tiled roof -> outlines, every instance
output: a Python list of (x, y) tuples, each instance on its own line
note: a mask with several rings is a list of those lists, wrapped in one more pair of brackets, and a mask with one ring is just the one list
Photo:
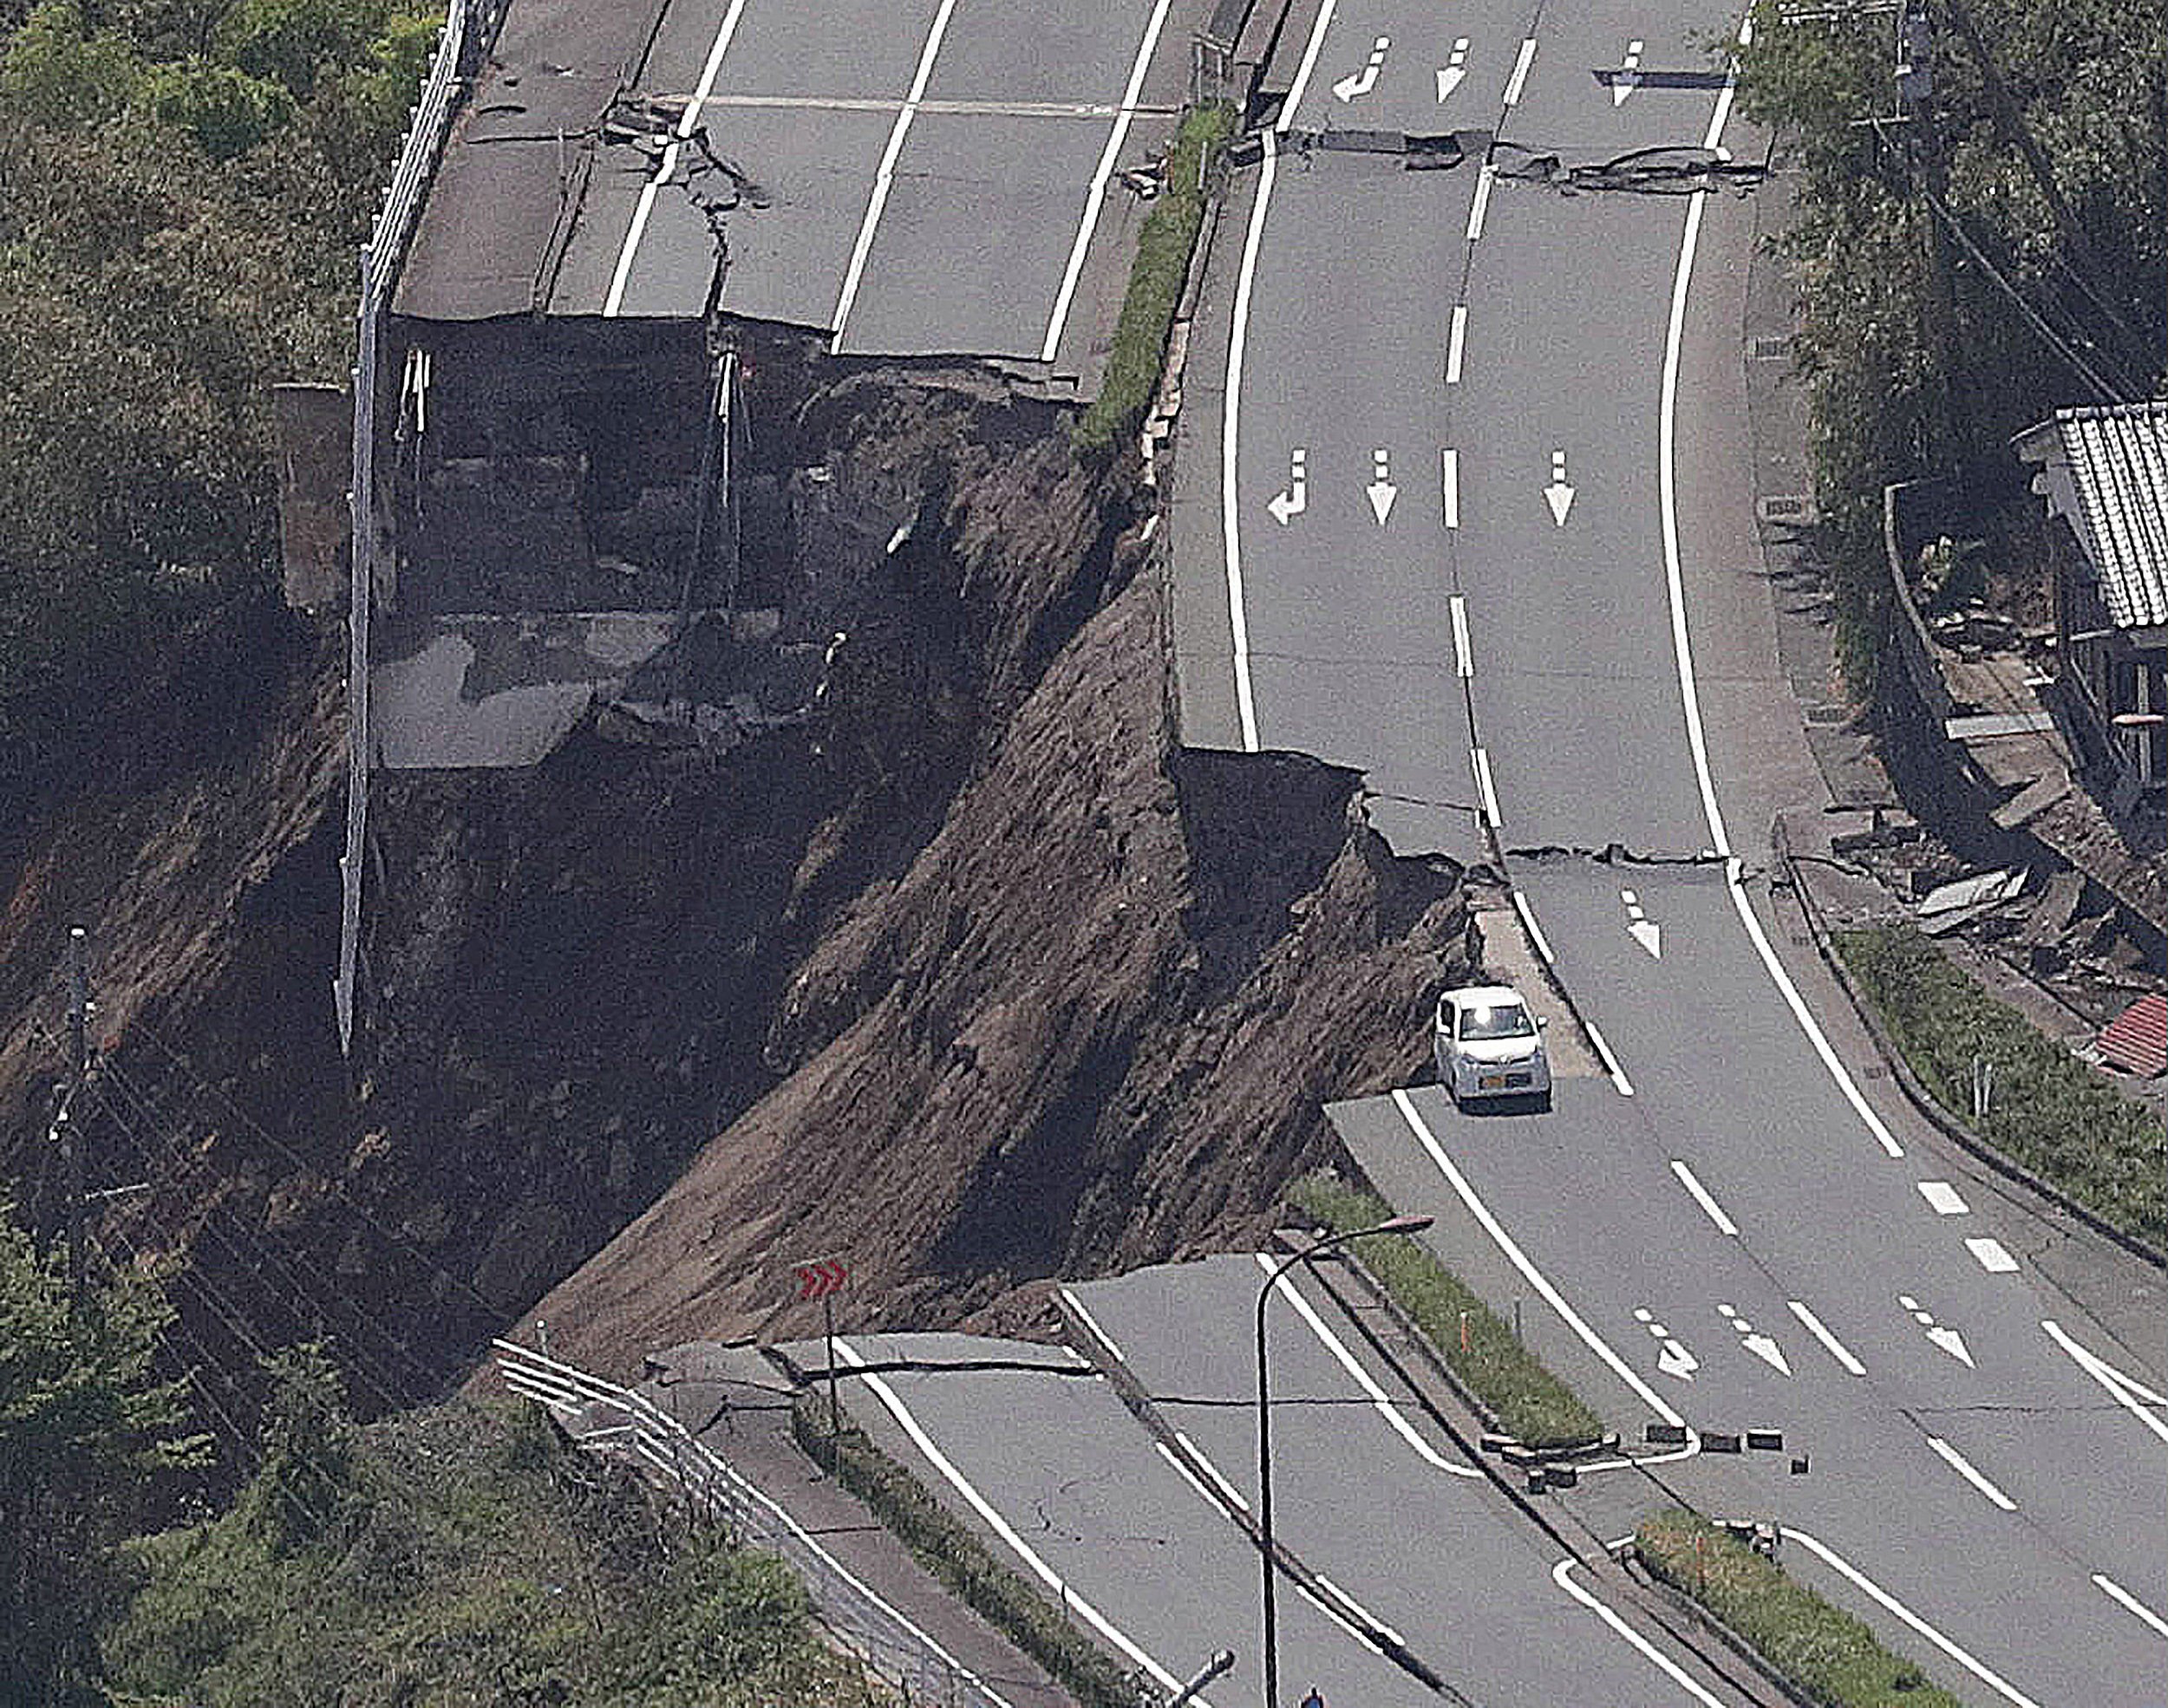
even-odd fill
[(2168, 401), (2139, 404), (2063, 410), (2017, 438), (2020, 456), (2047, 466), (2034, 484), (2055, 512), (2065, 517), (2098, 572), (2100, 591), (2111, 621), (2120, 629), (2168, 623)]

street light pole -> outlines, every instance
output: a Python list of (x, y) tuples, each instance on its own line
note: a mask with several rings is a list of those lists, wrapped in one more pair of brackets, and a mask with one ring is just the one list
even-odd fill
[(1292, 1269), (1358, 1238), (1387, 1234), (1414, 1234), (1430, 1227), (1434, 1218), (1427, 1216), (1399, 1216), (1369, 1228), (1342, 1230), (1290, 1255), (1271, 1270), (1258, 1294), (1256, 1314), (1256, 1337), (1259, 1505), (1259, 1539), (1262, 1579), (1264, 1681), (1263, 1708), (1279, 1708), (1275, 1555), (1266, 1327), (1268, 1302), (1280, 1281)]

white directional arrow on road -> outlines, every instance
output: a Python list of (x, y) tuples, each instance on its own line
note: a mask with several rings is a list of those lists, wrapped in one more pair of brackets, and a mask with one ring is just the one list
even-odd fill
[(1612, 79), (1611, 92), (1615, 108), (1622, 105), (1640, 82), (1637, 69), (1645, 45), (1643, 41), (1636, 39), (1629, 42), (1622, 63), (1622, 70)]
[(1633, 890), (1622, 890), (1620, 893), (1628, 912), (1629, 934), (1654, 957), (1661, 959), (1661, 929), (1655, 922), (1648, 919)]
[(1306, 448), (1296, 447), (1290, 454), (1290, 476), (1288, 486), (1268, 501), (1267, 506), (1277, 521), (1284, 528), (1292, 517), (1302, 514), (1306, 509)]
[(1379, 448), (1374, 451), (1374, 480), (1365, 490), (1380, 526), (1386, 523), (1399, 490), (1389, 479), (1389, 453), (1385, 448)]
[(1754, 1332), (1752, 1324), (1728, 1304), (1720, 1303), (1716, 1308), (1740, 1335), (1740, 1343), (1744, 1348), (1769, 1364), (1780, 1373), (1789, 1376), (1793, 1373), (1779, 1346), (1772, 1337)]
[(1437, 101), (1442, 104), (1459, 85), (1466, 76), (1466, 62), (1469, 47), (1469, 38), (1462, 37), (1456, 40), (1446, 67), (1437, 70)]
[(1687, 1349), (1675, 1340), (1667, 1339), (1662, 1343), (1658, 1360), (1659, 1370), (1663, 1373), (1690, 1381), (1695, 1372), (1700, 1367), (1698, 1359)]
[(1566, 480), (1566, 453), (1561, 448), (1552, 453), (1551, 484), (1543, 490), (1557, 525), (1564, 526), (1577, 491)]
[(1343, 103), (1367, 94), (1375, 87), (1390, 45), (1390, 37), (1380, 36), (1375, 39), (1370, 56), (1362, 70), (1339, 80), (1332, 87), (1335, 96)]
[(1908, 1295), (1900, 1295), (1898, 1302), (1922, 1328), (1930, 1340), (1943, 1351), (1971, 1368), (1977, 1368), (1975, 1361), (1958, 1331), (1938, 1324), (1932, 1313), (1922, 1308), (1917, 1300)]

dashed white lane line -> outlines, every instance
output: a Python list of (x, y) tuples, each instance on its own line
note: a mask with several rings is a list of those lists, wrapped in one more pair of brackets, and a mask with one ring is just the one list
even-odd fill
[[(1414, 1452), (1433, 1468), (1473, 1478), (1480, 1478), (1483, 1473), (1476, 1468), (1460, 1465), (1443, 1457), (1408, 1424), (1391, 1399), (1355, 1359), (1347, 1346), (1294, 1285), (1281, 1288), (1282, 1294), (1320, 1340), (1368, 1396), (1375, 1410)], [(1256, 1254), (1256, 1261), (1269, 1274), (1277, 1268), (1277, 1260), (1264, 1254)]]
[(2019, 1263), (1996, 1239), (1983, 1236), (1968, 1238), (1965, 1242), (1967, 1248), (1989, 1274), (2014, 1273), (2020, 1268)]
[(1531, 906), (1524, 894), (1517, 890), (1512, 896), (1513, 904), (1531, 942), (1546, 965), (1555, 965), (1555, 958), (1551, 946), (1539, 927)]
[(1495, 173), (1493, 166), (1486, 161), (1480, 168), (1466, 231), (1466, 240), (1473, 244), (1480, 238)]
[(1468, 309), (1465, 303), (1454, 306), (1452, 315), (1444, 380), (1446, 384), (1458, 384), (1461, 378)]
[(1187, 1483), (1204, 1503), (1216, 1512), (1224, 1512), (1221, 1503), (1204, 1483), (1185, 1458), (1164, 1440), (1154, 1439), (1153, 1446), (1165, 1461)]
[(1788, 1307), (1797, 1319), (1850, 1375), (1863, 1376), (1866, 1373), (1864, 1365), (1844, 1346), (1803, 1301), (1787, 1301)]
[(860, 285), (882, 212), (892, 187), (895, 168), (909, 128), (921, 104), (956, 0), (942, 0), (927, 36), (910, 90), (891, 128), (832, 318), (831, 328), (833, 341), (839, 342)]
[(2145, 1386), (2079, 1344), (2053, 1320), (2042, 1320), (2041, 1327), (2068, 1357), (2119, 1404), (2164, 1443), (2168, 1443), (2168, 1424), (2148, 1410), (2147, 1406), (2168, 1406), (2168, 1399)]
[(1947, 1183), (1940, 1181), (1923, 1181), (1917, 1183), (1918, 1190), (1930, 1206), (1940, 1216), (1954, 1216), (1969, 1214), (1969, 1208), (1956, 1190)]
[(1445, 447), (1440, 450), (1440, 490), (1443, 525), (1449, 530), (1457, 530), (1460, 525), (1457, 452), (1455, 448)]
[(2114, 1581), (2100, 1574), (2093, 1574), (2090, 1580), (2119, 1605), (2139, 1618), (2163, 1637), (2168, 1637), (2168, 1621), (2145, 1607)]
[(1117, 158), (1127, 135), (1147, 67), (1166, 19), (1171, 0), (1159, 0), (1145, 30), (1122, 100), (1121, 108), (1099, 162), (1087, 197), (1084, 212), (1051, 314), (1042, 345), (1041, 361), (1054, 362), (1084, 262), (1104, 204), (1107, 186)]
[(2018, 1708), (2042, 1708), (2041, 1704), (2021, 1692), (1929, 1623), (1817, 1538), (1789, 1527), (1781, 1527), (1781, 1536), (1807, 1549), (1919, 1635)]
[(1595, 1333), (1536, 1267), (1479, 1198), (1439, 1142), (1405, 1089), (1395, 1089), (1391, 1095), (1397, 1109), (1423, 1149), (1498, 1248), (1575, 1333), (1662, 1421), (1682, 1426), (1686, 1420), (1641, 1379), (1608, 1344)]
[(1926, 1444), (1999, 1509), (2006, 1512), (2016, 1510), (2015, 1503), (1941, 1437), (1926, 1437)]
[(1449, 596), (1449, 608), (1455, 654), (1457, 675), (1465, 680), (1473, 676), (1472, 650), (1464, 596), (1455, 594)]
[(1126, 1358), (1120, 1346), (1098, 1321), (1095, 1317), (1070, 1288), (1064, 1287), (1059, 1290), (1062, 1299), (1118, 1362), (1126, 1362)]
[(1472, 759), (1482, 809), (1489, 825), (1495, 831), (1501, 826), (1502, 819), (1495, 792), (1486, 749), (1479, 746), (1473, 750)]
[(1568, 1594), (1597, 1614), (1614, 1631), (1706, 1708), (1723, 1708), (1723, 1705), (1593, 1594), (1573, 1581), (1570, 1574), (1578, 1562), (1570, 1558), (1558, 1562), (1552, 1570), (1553, 1579)]
[(1355, 1617), (1361, 1619), (1398, 1646), (1406, 1648), (1406, 1640), (1400, 1633), (1376, 1617), (1335, 1581), (1322, 1572), (1316, 1572), (1313, 1575), (1318, 1587), (1330, 1594)]
[(1723, 1235), (1727, 1237), (1737, 1237), (1739, 1231), (1737, 1225), (1714, 1199), (1683, 1160), (1672, 1159), (1670, 1167), (1675, 1175)]
[(879, 1400), (924, 1457), (1027, 1568), (1060, 1597), (1064, 1604), (1171, 1692), (1183, 1688), (1183, 1682), (1107, 1619), (1028, 1545), (940, 1449), (885, 1379), (865, 1371), (866, 1360), (844, 1339), (835, 1340), (836, 1353), (860, 1372), (860, 1379)]
[(1619, 1093), (1629, 1098), (1635, 1095), (1634, 1088), (1616, 1056), (1593, 1020), (1584, 1018), (1583, 1025)]
[(1521, 44), (1516, 63), (1504, 94), (1504, 104), (1508, 107), (1518, 104), (1538, 45), (1535, 38), (1525, 38)]
[(604, 317), (617, 317), (637, 251), (661, 188), (676, 171), (685, 140), (697, 127), (704, 102), (710, 97), (722, 62), (746, 5), (746, 0), (731, 0), (714, 39), (694, 96), (679, 118), (676, 137), (665, 150), (656, 171), (643, 188), (615, 267), (602, 310)]

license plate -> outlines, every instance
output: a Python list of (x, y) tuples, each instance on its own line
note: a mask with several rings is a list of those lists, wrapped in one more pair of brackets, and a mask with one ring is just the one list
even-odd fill
[(1479, 1076), (1479, 1090), (1499, 1090), (1528, 1086), (1531, 1076), (1525, 1072), (1512, 1073), (1496, 1073)]

